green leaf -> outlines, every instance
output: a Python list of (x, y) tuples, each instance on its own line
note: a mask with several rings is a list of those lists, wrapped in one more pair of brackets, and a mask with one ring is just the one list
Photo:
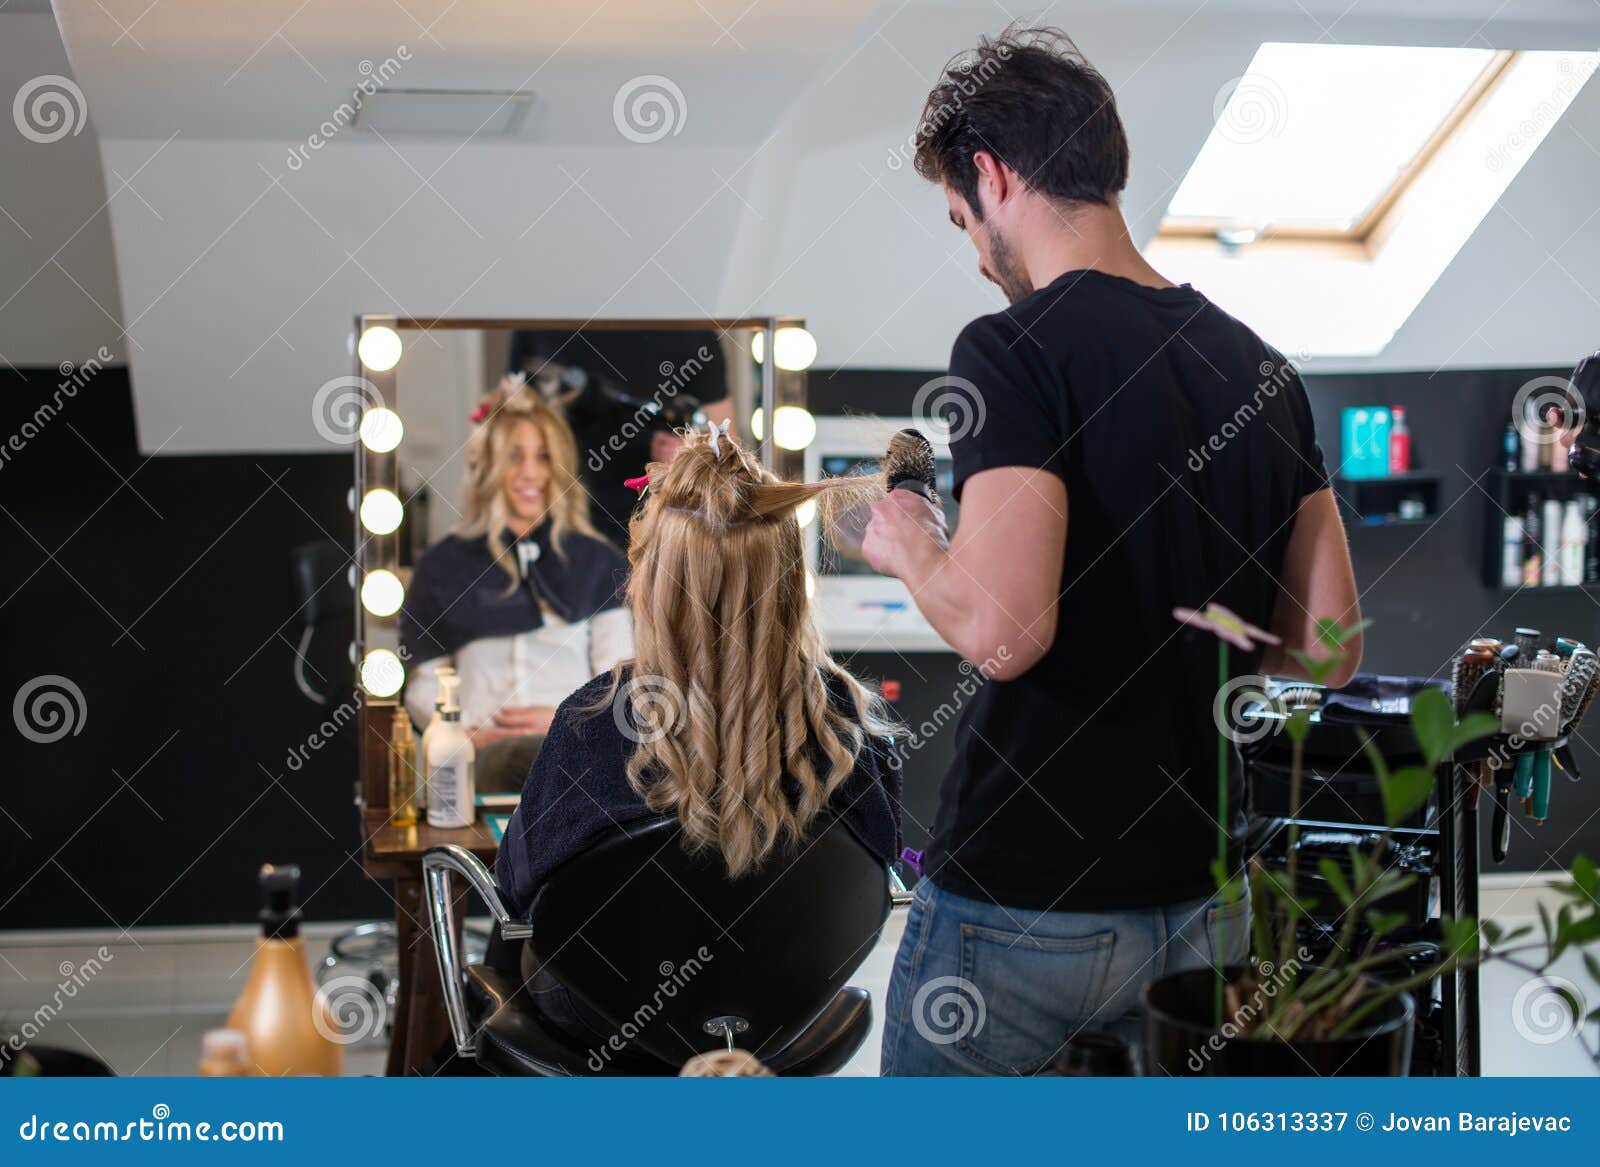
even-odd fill
[(1242, 873), (1229, 874), (1222, 860), (1214, 857), (1209, 865), (1220, 897), (1227, 904), (1232, 904), (1240, 899), (1244, 891), (1244, 877)]
[(1584, 952), (1582, 955), (1585, 966), (1591, 978), (1595, 981), (1597, 985), (1600, 985), (1600, 960), (1592, 953)]
[(1376, 911), (1370, 910), (1365, 914), (1370, 927), (1376, 937), (1381, 937), (1405, 925), (1409, 919), (1405, 913), (1380, 913)]
[(1573, 884), (1592, 900), (1600, 900), (1600, 868), (1585, 855), (1580, 855), (1575, 858), (1571, 870)]
[(1315, 684), (1323, 685), (1340, 663), (1337, 659), (1317, 658), (1302, 650), (1292, 649), (1289, 654), (1296, 662), (1307, 677)]
[(1348, 908), (1355, 902), (1355, 895), (1342, 869), (1330, 858), (1324, 857), (1318, 860), (1318, 869), (1323, 878), (1333, 889), (1342, 904)]
[(1470, 958), (1477, 954), (1479, 946), (1477, 922), (1473, 917), (1461, 917), (1442, 921), (1444, 946), (1446, 954), (1453, 957)]
[(1436, 766), (1449, 750), (1451, 737), (1455, 726), (1454, 714), (1449, 700), (1440, 689), (1429, 686), (1418, 693), (1413, 700), (1410, 717), (1411, 723), (1428, 766)]
[(1469, 743), (1494, 735), (1500, 731), (1500, 721), (1494, 715), (1484, 712), (1468, 714), (1456, 726), (1450, 741), (1449, 752), (1453, 753)]
[(1310, 726), (1311, 710), (1304, 708), (1296, 708), (1290, 715), (1285, 723), (1285, 730), (1294, 743), (1303, 743), (1308, 734)]
[(1504, 933), (1502, 927), (1493, 921), (1485, 919), (1480, 926), (1483, 935), (1491, 947), (1496, 944), (1502, 939)]
[(1408, 766), (1387, 775), (1379, 775), (1380, 788), (1385, 808), (1386, 821), (1389, 826), (1396, 826), (1425, 805), (1436, 784), (1433, 770), (1416, 766)]

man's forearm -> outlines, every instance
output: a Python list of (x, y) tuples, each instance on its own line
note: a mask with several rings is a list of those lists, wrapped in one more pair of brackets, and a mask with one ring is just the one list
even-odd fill
[(977, 664), (993, 655), (996, 646), (983, 644), (982, 628), (978, 618), (988, 601), (974, 579), (956, 560), (950, 549), (930, 543), (913, 560), (903, 577), (919, 610), (943, 641), (964, 658)]

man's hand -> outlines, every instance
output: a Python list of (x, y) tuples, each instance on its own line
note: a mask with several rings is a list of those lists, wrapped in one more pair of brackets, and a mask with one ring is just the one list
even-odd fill
[(894, 490), (871, 508), (871, 517), (862, 542), (862, 553), (871, 567), (879, 573), (905, 579), (930, 550), (944, 551), (950, 543), (944, 513), (923, 496), (913, 490)]

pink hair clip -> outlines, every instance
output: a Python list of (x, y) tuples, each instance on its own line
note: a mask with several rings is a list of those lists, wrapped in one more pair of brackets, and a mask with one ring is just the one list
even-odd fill
[(649, 475), (647, 473), (641, 476), (624, 480), (624, 486), (638, 493), (642, 494), (649, 484)]
[(469, 421), (474, 424), (479, 424), (488, 416), (489, 410), (488, 402), (482, 402), (469, 416)]

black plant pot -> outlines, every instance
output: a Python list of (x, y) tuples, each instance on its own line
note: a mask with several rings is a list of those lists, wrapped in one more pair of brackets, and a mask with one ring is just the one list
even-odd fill
[[(1371, 1077), (1406, 1076), (1410, 1064), (1414, 1022), (1414, 1003), (1409, 993), (1383, 1005), (1361, 1030), (1339, 1039), (1280, 1041), (1245, 1038), (1224, 1039), (1213, 1023), (1215, 973), (1209, 969), (1194, 969), (1166, 976), (1143, 988), (1145, 1074), (1149, 1076), (1358, 1076)], [(1246, 971), (1237, 967), (1226, 971), (1230, 982)]]

